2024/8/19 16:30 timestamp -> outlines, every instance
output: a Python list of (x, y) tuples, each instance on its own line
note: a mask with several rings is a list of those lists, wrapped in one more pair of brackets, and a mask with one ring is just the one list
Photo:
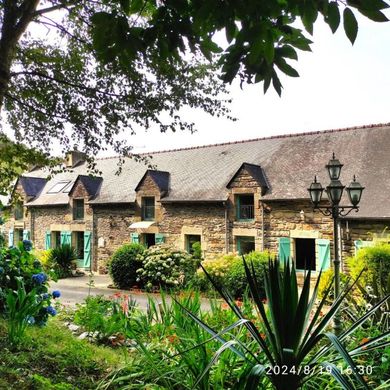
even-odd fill
[[(284, 365), (280, 366), (276, 365), (265, 368), (265, 373), (268, 375), (302, 375), (309, 375), (315, 373), (320, 374), (331, 374), (335, 368), (343, 375), (351, 375), (354, 373), (352, 368), (350, 366), (346, 367), (340, 366), (312, 366), (306, 365), (295, 367), (297, 366), (290, 366)], [(356, 368), (358, 375), (371, 375), (373, 371), (373, 367), (369, 365), (357, 365)]]

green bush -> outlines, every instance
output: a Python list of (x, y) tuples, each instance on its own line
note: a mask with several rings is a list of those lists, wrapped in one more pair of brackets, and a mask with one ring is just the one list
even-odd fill
[(74, 263), (78, 256), (77, 252), (70, 244), (64, 244), (56, 248), (51, 249), (47, 260), (49, 264), (53, 264), (53, 268), (59, 278), (63, 278), (66, 277), (71, 276), (72, 272), (72, 268)]
[[(332, 282), (332, 281), (334, 277), (334, 272), (333, 268), (329, 268), (329, 269), (325, 271), (321, 274), (321, 278), (319, 282), (318, 293), (319, 298), (321, 299), (324, 297), (326, 289), (327, 289)], [(345, 274), (340, 272), (341, 288), (344, 288), (345, 284), (349, 278)], [(334, 294), (333, 288), (329, 293), (328, 296), (329, 299), (333, 300)]]
[(199, 260), (194, 258), (186, 252), (174, 249), (167, 245), (159, 245), (148, 248), (143, 254), (142, 267), (137, 270), (138, 279), (149, 290), (160, 287), (165, 288), (180, 287), (184, 287), (191, 282), (199, 265)]
[(121, 288), (128, 288), (132, 287), (136, 284), (141, 287), (141, 284), (137, 282), (137, 271), (142, 265), (142, 255), (145, 249), (142, 245), (135, 243), (131, 243), (122, 246), (115, 252), (109, 264), (109, 273), (116, 287)]
[(364, 268), (365, 270), (361, 276), (359, 282), (364, 288), (371, 287), (375, 296), (383, 296), (390, 292), (390, 245), (388, 244), (378, 243), (372, 247), (368, 247), (360, 249), (355, 257), (349, 259), (348, 262), (350, 269), (351, 277), (356, 278)]
[[(51, 304), (52, 295), (48, 293), (49, 288), (48, 281), (48, 275), (44, 273), (41, 263), (31, 253), (32, 246), (31, 241), (25, 240), (17, 246), (19, 247), (3, 248), (0, 249), (0, 314), (6, 313), (11, 321), (14, 318), (16, 326), (18, 316), (22, 325), (28, 322), (32, 324), (44, 325), (48, 318), (49, 314), (54, 315), (55, 311)], [(38, 307), (36, 311), (34, 307)]]
[[(202, 265), (208, 273), (218, 285), (223, 286), (236, 298), (243, 296), (247, 287), (247, 282), (242, 257), (229, 253), (214, 259), (202, 261)], [(269, 252), (258, 252), (254, 251), (245, 255), (245, 258), (248, 264), (253, 263), (256, 273), (257, 280), (260, 287), (260, 293), (264, 298), (264, 281), (263, 283), (264, 269), (268, 263), (270, 256)], [(206, 292), (212, 290), (211, 285), (202, 269), (198, 269), (195, 286)]]

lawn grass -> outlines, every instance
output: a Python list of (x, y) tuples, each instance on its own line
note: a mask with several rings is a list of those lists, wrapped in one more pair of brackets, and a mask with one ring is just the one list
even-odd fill
[(86, 341), (75, 338), (69, 330), (56, 319), (51, 319), (45, 328), (32, 327), (28, 329), (26, 341), (16, 349), (10, 350), (6, 337), (6, 322), (0, 319), (0, 390), (16, 389), (20, 390), (29, 389), (46, 390), (95, 389), (100, 380), (111, 370), (124, 362), (124, 356), (121, 351), (93, 345)]

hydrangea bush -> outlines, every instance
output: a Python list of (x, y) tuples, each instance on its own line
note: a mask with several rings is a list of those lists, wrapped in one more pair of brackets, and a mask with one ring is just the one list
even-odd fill
[[(60, 297), (60, 292), (57, 290), (50, 295), (48, 281), (49, 277), (44, 271), (40, 262), (31, 254), (32, 246), (31, 241), (25, 240), (16, 247), (12, 247), (8, 248), (4, 247), (0, 249), (0, 314), (9, 313), (10, 309), (7, 305), (12, 297), (17, 300), (15, 303), (15, 308), (20, 307), (24, 302), (17, 302), (21, 300), (20, 290), (24, 291), (22, 292), (32, 298), (27, 301), (32, 305), (39, 306), (39, 311), (34, 312), (34, 316), (29, 315), (28, 322), (31, 324), (44, 325), (47, 321), (49, 315), (55, 315), (56, 311), (51, 304), (51, 299)], [(29, 311), (27, 307), (26, 312)]]
[(141, 282), (146, 288), (148, 290), (161, 287), (166, 288), (184, 287), (189, 284), (193, 277), (199, 264), (199, 260), (194, 258), (189, 254), (183, 251), (177, 250), (167, 245), (158, 245), (148, 249), (143, 253), (142, 267), (137, 270), (138, 277), (137, 281)]

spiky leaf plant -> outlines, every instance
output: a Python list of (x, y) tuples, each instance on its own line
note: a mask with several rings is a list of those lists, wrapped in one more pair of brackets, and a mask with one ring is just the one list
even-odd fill
[[(238, 318), (237, 322), (220, 332), (216, 332), (187, 309), (182, 307), (185, 312), (204, 329), (212, 335), (210, 339), (219, 340), (223, 344), (205, 370), (209, 370), (224, 350), (229, 349), (243, 358), (248, 367), (236, 387), (242, 389), (257, 389), (266, 376), (277, 390), (293, 390), (301, 388), (305, 382), (316, 376), (327, 374), (333, 376), (343, 389), (369, 388), (352, 358), (356, 356), (390, 344), (390, 334), (388, 330), (380, 336), (370, 340), (349, 351), (348, 351), (343, 342), (379, 308), (389, 299), (390, 295), (386, 296), (362, 317), (356, 321), (338, 336), (329, 330), (329, 325), (344, 299), (350, 292), (355, 283), (348, 283), (340, 295), (323, 315), (325, 303), (332, 288), (333, 280), (327, 288), (322, 299), (317, 302), (317, 295), (321, 272), (318, 277), (312, 294), (310, 294), (311, 273), (307, 271), (301, 291), (299, 291), (295, 266), (287, 262), (282, 268), (278, 260), (270, 261), (264, 276), (267, 304), (260, 298), (259, 287), (256, 281), (256, 272), (252, 264), (248, 265), (243, 257), (248, 286), (261, 324), (258, 328), (253, 321), (246, 319), (229, 292), (214, 282), (204, 269), (206, 275), (215, 288)], [(256, 347), (244, 345), (232, 336), (226, 337), (233, 328), (245, 326), (254, 340)], [(347, 375), (339, 368), (342, 360), (349, 368), (351, 375)], [(198, 381), (207, 373), (203, 372)]]

